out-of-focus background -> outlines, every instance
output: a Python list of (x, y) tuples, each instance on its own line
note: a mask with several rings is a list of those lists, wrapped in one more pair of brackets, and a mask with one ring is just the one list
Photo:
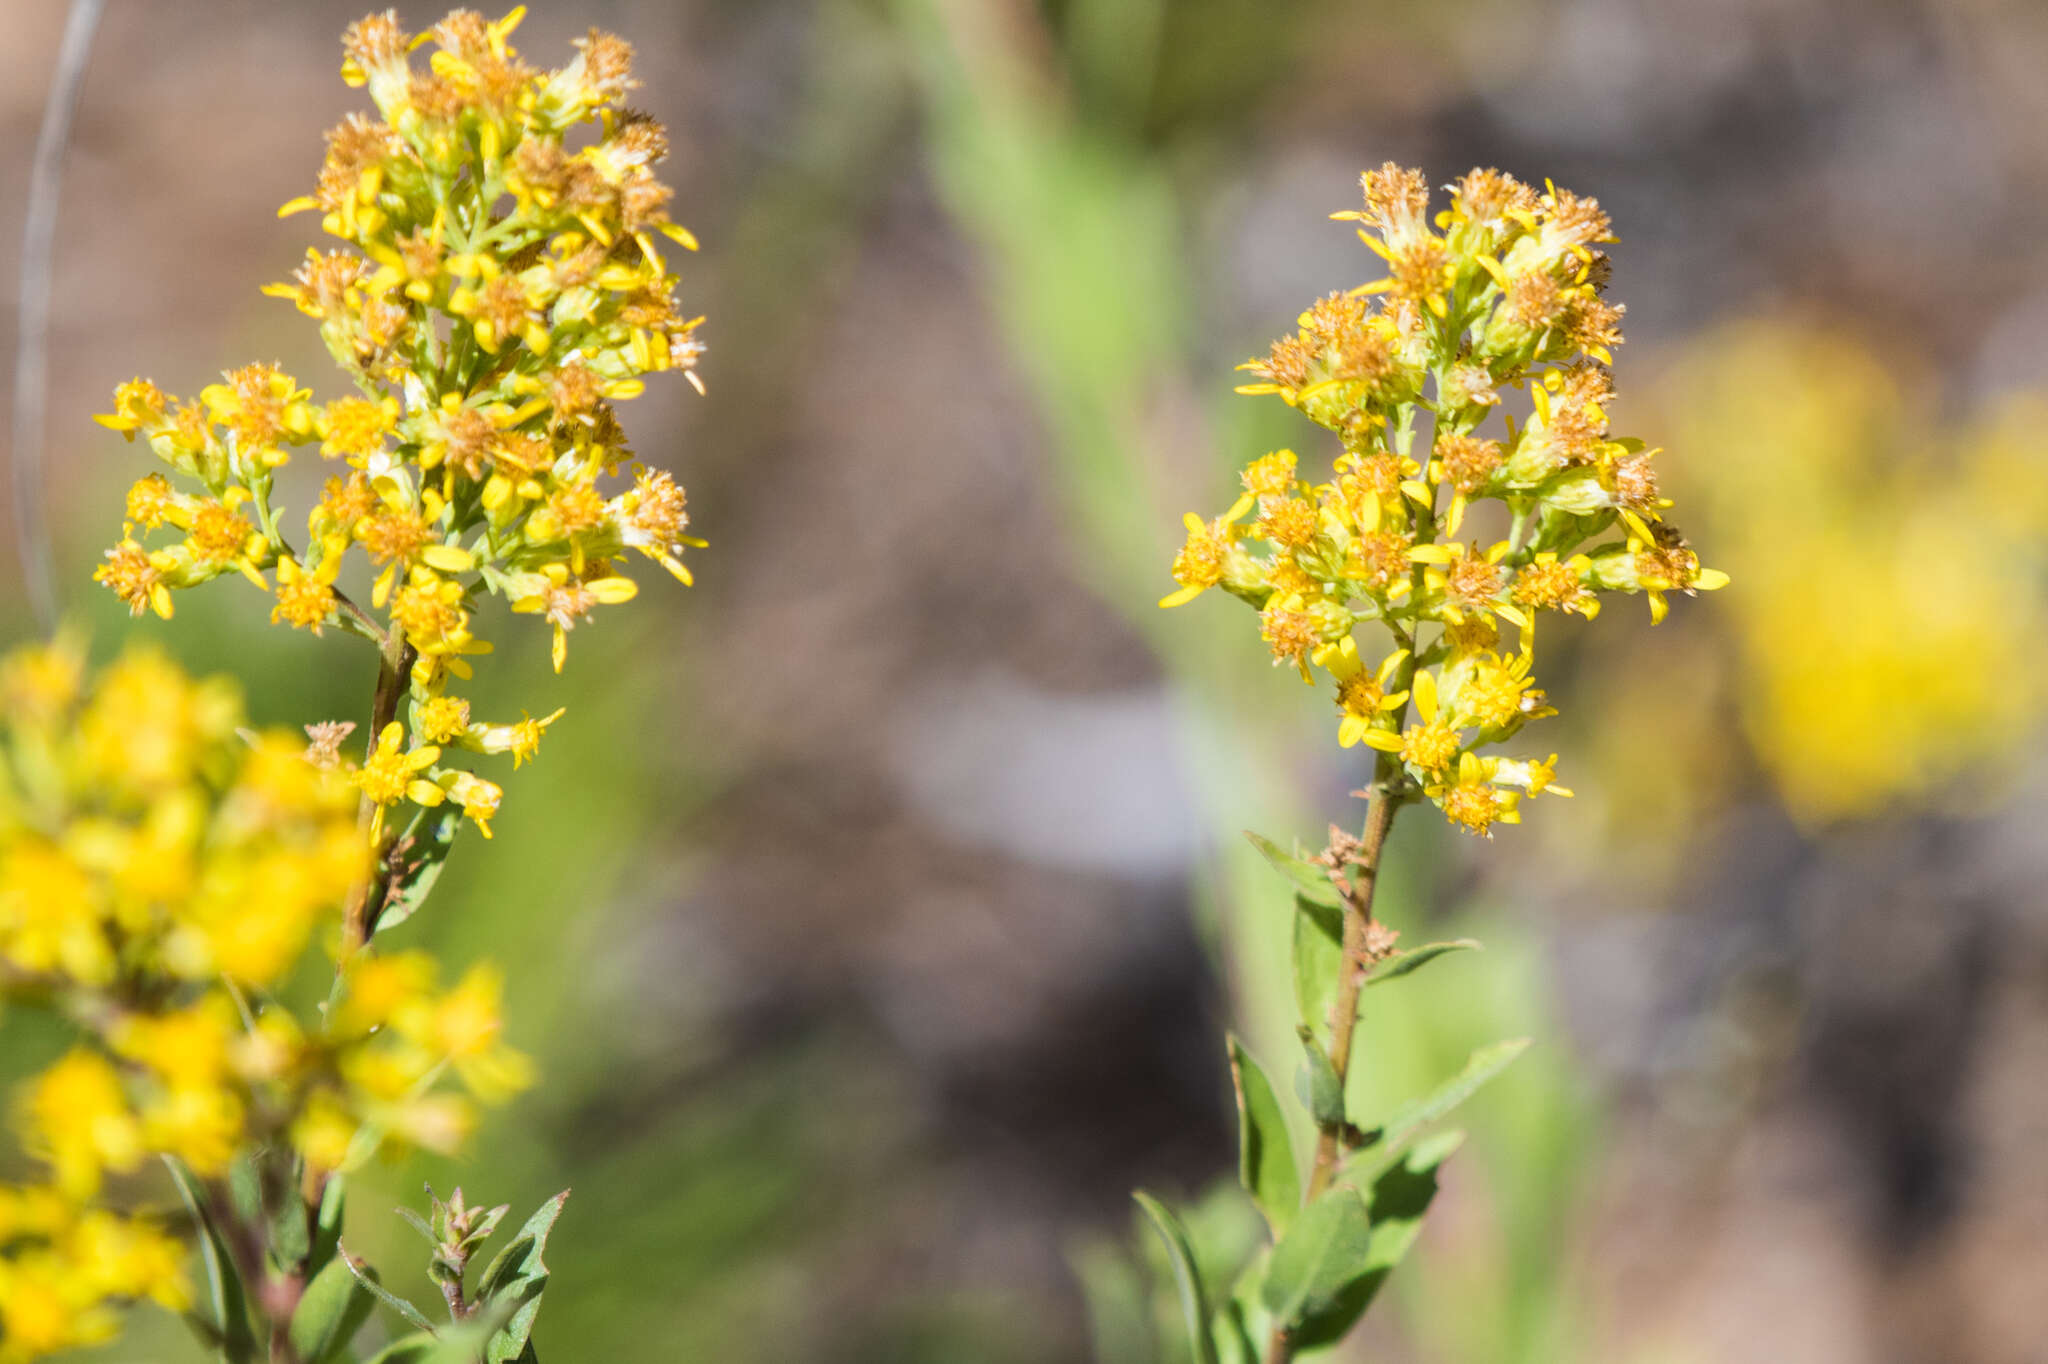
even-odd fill
[[(1283, 1055), (1285, 892), (1248, 861), (1241, 828), (1286, 839), (1357, 819), (1361, 760), (1336, 748), (1328, 698), (1267, 667), (1249, 612), (1225, 599), (1159, 613), (1181, 512), (1227, 504), (1235, 466), (1279, 443), (1329, 453), (1278, 401), (1233, 396), (1233, 371), (1319, 294), (1377, 273), (1344, 224), (1360, 168), (1397, 158), (1444, 182), (1478, 163), (1596, 195), (1618, 222), (1614, 295), (1629, 306), (1616, 425), (1650, 440), (1693, 542), (1735, 581), (1655, 630), (1632, 608), (1557, 636), (1549, 728), (1576, 791), (1488, 845), (1404, 825), (1385, 905), (1397, 927), (1489, 942), (1374, 1005), (1361, 1083), (1400, 1098), (1491, 1037), (1530, 1034), (1537, 1048), (1476, 1105), (1435, 1219), (1355, 1357), (1453, 1363), (2039, 1361), (2048, 1265), (2048, 846), (2044, 846), (2048, 492), (2048, 11), (2021, 0), (1433, 0), (1373, 5), (1235, 0), (542, 0), (517, 40), (542, 65), (595, 23), (638, 46), (643, 104), (671, 127), (677, 214), (706, 244), (684, 267), (683, 306), (706, 313), (708, 399), (672, 382), (621, 412), (640, 453), (678, 473), (705, 538), (694, 590), (661, 584), (582, 631), (558, 680), (539, 629), (503, 628), (479, 700), (569, 710), (509, 797), (495, 844), (461, 847), (421, 935), (458, 960), (493, 953), (548, 1085), (491, 1120), (473, 1158), (386, 1170), (354, 1204), (351, 1246), (399, 1266), (418, 1249), (387, 1209), (426, 1181), (524, 1205), (573, 1184), (538, 1339), (551, 1359), (1172, 1361), (1111, 1288), (1144, 1282), (1127, 1192), (1140, 1184), (1194, 1200), (1230, 1176), (1233, 1138), (1221, 1028)], [(90, 63), (64, 190), (55, 277), (47, 525), (64, 605), (103, 653), (136, 636), (243, 679), (268, 722), (361, 716), (372, 678), (366, 649), (267, 627), (262, 599), (231, 580), (181, 597), (176, 625), (128, 621), (87, 576), (148, 456), (89, 423), (118, 381), (144, 373), (177, 392), (261, 358), (339, 393), (310, 324), (257, 287), (291, 272), (317, 228), (274, 209), (311, 184), (325, 128), (365, 102), (335, 74), (349, 4), (111, 2)], [(0, 50), (0, 374), (10, 368), (20, 206), (65, 4), (7, 0)], [(141, 1323), (112, 1359), (189, 1358), (176, 1327)], [(4, 630), (31, 633), (9, 545)]]

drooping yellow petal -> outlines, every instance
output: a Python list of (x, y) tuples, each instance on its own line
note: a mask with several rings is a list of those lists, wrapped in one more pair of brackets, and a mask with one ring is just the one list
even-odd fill
[(1418, 713), (1425, 723), (1434, 723), (1437, 717), (1438, 703), (1438, 689), (1435, 675), (1427, 671), (1417, 671), (1412, 683), (1413, 702)]

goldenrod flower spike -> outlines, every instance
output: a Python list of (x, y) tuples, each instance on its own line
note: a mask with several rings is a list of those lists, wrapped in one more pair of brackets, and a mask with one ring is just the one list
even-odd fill
[[(1216, 1321), (1264, 1320), (1259, 1345), (1232, 1330), (1226, 1352), (1286, 1364), (1303, 1344), (1334, 1345), (1360, 1310), (1329, 1307), (1316, 1285), (1371, 1273), (1369, 1256), (1330, 1247), (1378, 1245), (1377, 1198), (1368, 1184), (1390, 1166), (1346, 1092), (1362, 987), (1397, 957), (1403, 974), (1459, 944), (1397, 952), (1395, 930), (1374, 917), (1374, 896), (1388, 834), (1401, 808), (1427, 800), (1454, 826), (1483, 839), (1520, 822), (1531, 799), (1572, 793), (1557, 784), (1557, 758), (1501, 752), (1554, 708), (1536, 680), (1538, 621), (1546, 612), (1595, 618), (1605, 592), (1642, 593), (1660, 621), (1672, 596), (1725, 585), (1726, 576), (1704, 568), (1668, 517), (1645, 444), (1610, 431), (1611, 362), (1623, 309), (1604, 298), (1610, 265), (1595, 247), (1613, 235), (1596, 202), (1547, 185), (1543, 194), (1496, 170), (1474, 170), (1451, 188), (1449, 208), (1432, 216), (1425, 176), (1391, 163), (1361, 177), (1364, 207), (1333, 215), (1358, 226), (1379, 277), (1318, 299), (1251, 369), (1244, 393), (1277, 396), (1334, 437), (1326, 470), (1286, 449), (1250, 461), (1237, 499), (1213, 521), (1190, 513), (1165, 607), (1189, 601), (1216, 585), (1253, 607), (1273, 661), (1334, 683), (1338, 744), (1374, 750), (1366, 823), (1358, 835), (1336, 828), (1314, 857), (1260, 842), (1295, 891), (1294, 979), (1308, 1079), (1303, 1096), (1318, 1133), (1312, 1165), (1296, 1167), (1282, 1097), (1241, 1044), (1231, 1054), (1243, 1140), (1242, 1177), (1274, 1235), (1221, 1281), (1240, 1284)], [(1508, 534), (1490, 544), (1460, 538), (1490, 500)], [(1475, 1054), (1464, 1075), (1482, 1078), (1520, 1049), (1511, 1043)], [(1434, 1154), (1427, 1181), (1411, 1147), (1402, 1187), (1434, 1187)], [(1163, 1207), (1143, 1201), (1170, 1247), (1183, 1240)], [(1504, 414), (1510, 392), (1526, 392), (1531, 416), (1520, 425)], [(1226, 1353), (1222, 1341), (1196, 1340), (1195, 1353)]]
[[(340, 73), (374, 104), (334, 126), (311, 190), (281, 212), (312, 210), (330, 241), (265, 289), (311, 320), (354, 391), (320, 398), (274, 363), (232, 368), (185, 401), (139, 377), (119, 385), (103, 422), (164, 466), (128, 489), (121, 535), (93, 574), (135, 612), (171, 617), (176, 593), (231, 574), (259, 589), (274, 624), (361, 637), (380, 655), (364, 750), (353, 764), (342, 749), (356, 721), (320, 720), (299, 740), (240, 737), (236, 707), (157, 660), (131, 659), (66, 695), (53, 684), (79, 670), (32, 657), (0, 670), (0, 792), (35, 791), (37, 826), (0, 798), (0, 981), (74, 1004), (90, 1043), (37, 1081), (29, 1148), (45, 1161), (64, 1216), (14, 1236), (10, 1191), (0, 1187), (0, 1364), (104, 1337), (108, 1304), (146, 1296), (183, 1303), (175, 1256), (157, 1279), (121, 1255), (74, 1255), (81, 1227), (148, 1262), (155, 1232), (86, 1206), (109, 1176), (161, 1155), (201, 1182), (253, 1150), (270, 1186), (296, 1190), (316, 1214), (329, 1176), (405, 1144), (453, 1152), (474, 1125), (472, 1100), (497, 1101), (530, 1080), (530, 1067), (498, 1039), (501, 985), (486, 967), (439, 994), (429, 964), (382, 971), (372, 935), (413, 913), (464, 820), (490, 838), (504, 790), (467, 765), (508, 754), (514, 771), (532, 758), (560, 709), (507, 724), (477, 716), (449, 689), (505, 628), (486, 598), (545, 618), (557, 672), (573, 627), (638, 595), (627, 564), (640, 555), (687, 586), (692, 537), (682, 486), (636, 459), (617, 414), (659, 372), (697, 382), (701, 318), (679, 308), (664, 241), (698, 245), (670, 216), (663, 128), (622, 103), (634, 86), (629, 45), (593, 29), (558, 70), (530, 66), (511, 44), (525, 8), (492, 19), (459, 9), (416, 38), (387, 10), (348, 27)], [(303, 1026), (269, 993), (316, 943), (341, 965), (334, 1008)], [(245, 1295), (260, 1316), (296, 1301), (320, 1266), (269, 1245), (267, 1280)], [(336, 466), (302, 521), (280, 504), (278, 470), (309, 448)], [(1223, 586), (1256, 591), (1231, 530)], [(339, 587), (359, 554), (365, 601)], [(262, 1247), (267, 1230), (245, 1226), (237, 1243)]]
[[(1379, 788), (1436, 802), (1454, 823), (1480, 835), (1519, 817), (1519, 798), (1556, 790), (1549, 766), (1485, 753), (1552, 709), (1532, 682), (1537, 620), (1545, 611), (1595, 618), (1605, 592), (1641, 593), (1658, 623), (1675, 595), (1723, 587), (1726, 575), (1703, 566), (1671, 522), (1645, 444), (1610, 432), (1611, 360), (1624, 310), (1604, 297), (1611, 266), (1598, 247), (1614, 236), (1597, 202), (1549, 185), (1541, 193), (1496, 170), (1474, 170), (1451, 187), (1449, 207), (1431, 216), (1425, 176), (1392, 163), (1362, 176), (1364, 206), (1332, 215), (1356, 226), (1385, 275), (1326, 296), (1301, 313), (1296, 331), (1244, 366), (1260, 380), (1238, 391), (1279, 397), (1337, 438), (1328, 481), (1310, 483), (1294, 450), (1266, 453), (1245, 466), (1239, 498), (1213, 521), (1190, 513), (1163, 607), (1185, 604), (1216, 585), (1254, 606), (1274, 662), (1294, 664), (1306, 680), (1320, 667), (1336, 686), (1340, 746), (1367, 745), (1390, 757)], [(1476, 503), (1500, 502), (1510, 535), (1485, 547), (1456, 539)], [(1510, 391), (1525, 391), (1532, 412), (1525, 424), (1494, 415)], [(1501, 663), (1503, 631), (1514, 630), (1513, 663)]]
[[(685, 492), (668, 473), (642, 467), (629, 448), (614, 406), (640, 395), (650, 373), (694, 374), (700, 321), (675, 306), (676, 279), (654, 244), (664, 236), (694, 250), (696, 239), (669, 219), (670, 192), (655, 175), (668, 147), (660, 125), (620, 103), (632, 86), (630, 47), (594, 30), (556, 71), (529, 66), (511, 44), (524, 9), (493, 19), (460, 10), (415, 38), (387, 11), (352, 24), (344, 38), (343, 80), (368, 89), (375, 113), (351, 113), (331, 131), (313, 192), (286, 209), (315, 208), (336, 249), (311, 249), (292, 281), (266, 287), (310, 317), (357, 392), (323, 401), (275, 364), (244, 365), (185, 402), (140, 378), (121, 385), (102, 424), (147, 444), (167, 470), (135, 485), (123, 536), (94, 575), (135, 611), (171, 616), (174, 593), (231, 572), (264, 590), (273, 622), (319, 634), (335, 624), (407, 656), (395, 676), (416, 703), (429, 700), (493, 646), (486, 596), (547, 621), (554, 670), (565, 668), (569, 632), (597, 612), (635, 597), (628, 550), (690, 584)], [(379, 806), (438, 801), (453, 778), (428, 757), (403, 781), (371, 770), (435, 748), (417, 735), (388, 752), (381, 731), (361, 778)], [(343, 466), (307, 518), (308, 540), (295, 543), (273, 474), (305, 445)], [(367, 603), (351, 602), (337, 587), (349, 558), (360, 553), (373, 570)], [(1235, 531), (1216, 530), (1219, 571), (1243, 568)]]

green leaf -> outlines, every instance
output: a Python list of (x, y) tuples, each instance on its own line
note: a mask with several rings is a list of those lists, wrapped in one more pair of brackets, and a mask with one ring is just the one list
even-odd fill
[(1155, 1354), (1144, 1276), (1131, 1254), (1117, 1240), (1097, 1234), (1072, 1242), (1067, 1248), (1067, 1262), (1082, 1290), (1094, 1359), (1107, 1361), (1151, 1359)]
[(371, 1357), (369, 1364), (424, 1364), (433, 1359), (441, 1344), (440, 1340), (429, 1331), (423, 1331), (395, 1340)]
[(397, 891), (384, 905), (376, 920), (375, 934), (402, 924), (416, 913), (430, 894), (443, 870), (461, 824), (461, 809), (453, 804), (423, 811), (390, 855), (402, 858), (405, 870)]
[(332, 1258), (308, 1284), (289, 1323), (289, 1337), (297, 1358), (305, 1364), (327, 1364), (344, 1356), (347, 1347), (372, 1310), (375, 1300), (345, 1262)]
[(1234, 1034), (1227, 1038), (1237, 1107), (1240, 1152), (1239, 1177), (1277, 1236), (1282, 1235), (1300, 1207), (1301, 1188), (1288, 1128), (1278, 1098), (1263, 1070)]
[(1371, 1228), (1364, 1200), (1355, 1188), (1338, 1185), (1312, 1201), (1272, 1253), (1260, 1298), (1280, 1327), (1297, 1338), (1303, 1327), (1339, 1306), (1344, 1293), (1367, 1271)]
[(1342, 911), (1344, 901), (1323, 867), (1298, 855), (1289, 853), (1272, 841), (1254, 832), (1247, 831), (1247, 837), (1270, 864), (1293, 884), (1298, 894), (1315, 904), (1333, 910)]
[(1481, 950), (1483, 945), (1475, 939), (1459, 939), (1428, 944), (1409, 951), (1396, 952), (1380, 961), (1366, 976), (1362, 984), (1369, 986), (1400, 978), (1416, 971), (1442, 956), (1461, 951)]
[(400, 1206), (395, 1209), (398, 1216), (419, 1233), (430, 1247), (439, 1247), (440, 1238), (424, 1218), (418, 1212), (408, 1207)]
[(1320, 1127), (1342, 1125), (1346, 1120), (1343, 1084), (1336, 1074), (1333, 1062), (1312, 1028), (1304, 1024), (1296, 1028), (1305, 1052), (1303, 1067), (1297, 1072), (1297, 1093)]
[(1329, 1042), (1329, 1020), (1333, 1009), (1343, 958), (1341, 935), (1341, 911), (1297, 893), (1293, 926), (1292, 959), (1296, 1002), (1301, 1021)]
[(256, 1344), (249, 1325), (244, 1288), (237, 1269), (217, 1225), (207, 1210), (205, 1191), (183, 1163), (167, 1155), (164, 1159), (178, 1193), (196, 1224), (198, 1248), (205, 1271), (209, 1315), (195, 1312), (194, 1319), (202, 1325), (209, 1344), (227, 1364), (252, 1364), (256, 1357)]
[(296, 1192), (297, 1185), (295, 1180), (269, 1222), (272, 1251), (281, 1264), (293, 1270), (305, 1270), (313, 1247), (312, 1228), (306, 1207)]
[(1260, 1364), (1259, 1356), (1253, 1343), (1243, 1306), (1235, 1298), (1225, 1302), (1215, 1315), (1212, 1334), (1217, 1344), (1219, 1364)]
[(414, 1333), (392, 1342), (370, 1360), (368, 1364), (473, 1364), (490, 1333), (502, 1327), (502, 1319), (495, 1316), (482, 1316), (477, 1319), (444, 1329), (438, 1335), (431, 1331)]
[(230, 1204), (236, 1217), (245, 1225), (261, 1225), (264, 1220), (264, 1202), (262, 1193), (260, 1172), (255, 1155), (245, 1152), (234, 1159), (227, 1169), (227, 1182)]
[(1210, 1314), (1200, 1274), (1185, 1230), (1176, 1216), (1161, 1201), (1139, 1190), (1132, 1195), (1164, 1244), (1172, 1266), (1190, 1340), (1190, 1349), (1196, 1364), (1219, 1364), (1209, 1329)]
[[(1368, 1269), (1357, 1311), (1362, 1314), (1395, 1266), (1399, 1264), (1417, 1239), (1423, 1219), (1438, 1190), (1438, 1169), (1464, 1142), (1464, 1132), (1454, 1130), (1433, 1135), (1410, 1150), (1405, 1158), (1374, 1181), (1369, 1207), (1372, 1232)], [(1348, 1321), (1337, 1334), (1350, 1329)]]
[(522, 1227), (516, 1237), (492, 1261), (478, 1282), (477, 1301), (510, 1313), (503, 1325), (489, 1337), (485, 1352), (486, 1364), (507, 1364), (520, 1358), (525, 1351), (550, 1273), (543, 1259), (547, 1238), (571, 1191), (565, 1190), (544, 1203)]
[(317, 1275), (333, 1260), (343, 1226), (346, 1194), (346, 1179), (337, 1173), (327, 1177), (314, 1223), (312, 1238), (306, 1261), (308, 1275)]
[(1366, 1207), (1371, 1230), (1364, 1272), (1342, 1290), (1325, 1310), (1306, 1319), (1290, 1336), (1298, 1350), (1331, 1345), (1346, 1336), (1375, 1299), (1394, 1267), (1403, 1259), (1414, 1242), (1437, 1188), (1436, 1169), (1463, 1143), (1463, 1132), (1439, 1133), (1416, 1144), (1402, 1160), (1375, 1179)]
[(1463, 1069), (1428, 1094), (1403, 1106), (1367, 1135), (1362, 1167), (1367, 1177), (1374, 1177), (1391, 1166), (1405, 1142), (1424, 1126), (1448, 1114), (1521, 1055), (1530, 1046), (1529, 1038), (1517, 1038), (1495, 1043), (1472, 1052)]
[(372, 1269), (365, 1263), (352, 1258), (343, 1246), (337, 1243), (337, 1260), (346, 1265), (359, 1284), (377, 1300), (395, 1312), (408, 1323), (431, 1335), (436, 1330), (430, 1319), (409, 1301), (392, 1293), (381, 1285)]

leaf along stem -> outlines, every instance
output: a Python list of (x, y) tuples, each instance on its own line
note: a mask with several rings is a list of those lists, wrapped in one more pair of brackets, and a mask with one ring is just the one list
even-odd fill
[[(1375, 960), (1373, 905), (1385, 843), (1404, 797), (1401, 774), (1391, 756), (1382, 754), (1376, 766), (1376, 779), (1360, 845), (1351, 863), (1355, 873), (1347, 878), (1336, 865), (1330, 870), (1344, 898), (1343, 945), (1336, 999), (1332, 1007), (1330, 1061), (1342, 1095), (1349, 1076), (1360, 991)], [(1327, 1190), (1343, 1156), (1345, 1120), (1341, 1112), (1335, 1121), (1320, 1123), (1314, 1164), (1302, 1199), (1305, 1208)], [(1276, 1324), (1267, 1344), (1266, 1364), (1289, 1364), (1295, 1349), (1284, 1324)]]

